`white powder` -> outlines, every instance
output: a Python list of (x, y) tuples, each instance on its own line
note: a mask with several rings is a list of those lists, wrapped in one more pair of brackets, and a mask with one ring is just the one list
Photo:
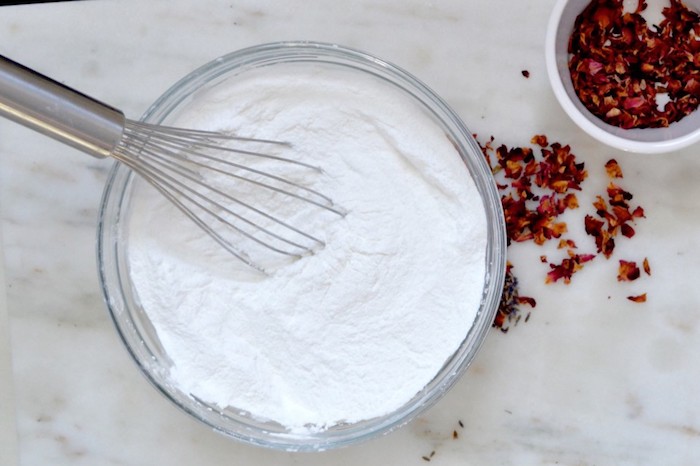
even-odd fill
[[(352, 76), (338, 69), (277, 65), (274, 72), (262, 70), (197, 96), (175, 123), (196, 128), (234, 130), (244, 135), (293, 141), (295, 147), (285, 153), (323, 167), (325, 175), (289, 168), (306, 184), (329, 195), (350, 212), (344, 219), (307, 206), (283, 214), (326, 240), (327, 246), (313, 255), (288, 264), (278, 264), (269, 276), (249, 272), (150, 188), (140, 184), (134, 196), (129, 241), (130, 272), (141, 303), (173, 364), (169, 377), (183, 391), (212, 404), (248, 412), (256, 418), (276, 421), (292, 430), (326, 428), (340, 422), (354, 422), (380, 416), (399, 408), (430, 382), (462, 342), (471, 327), (481, 299), (485, 277), (486, 221), (481, 199), (462, 160), (442, 130), (415, 103), (376, 78)], [(281, 210), (285, 205), (271, 202), (270, 209)]]

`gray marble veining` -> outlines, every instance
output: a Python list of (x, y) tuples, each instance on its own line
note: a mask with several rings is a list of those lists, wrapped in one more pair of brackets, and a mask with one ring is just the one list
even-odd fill
[[(700, 406), (694, 401), (700, 386), (700, 292), (694, 276), (700, 257), (700, 160), (697, 147), (662, 156), (640, 156), (607, 149), (578, 130), (558, 106), (546, 80), (543, 52), (545, 28), (553, 2), (380, 0), (375, 2), (273, 1), (102, 0), (0, 8), (0, 52), (138, 116), (172, 83), (199, 65), (236, 49), (264, 42), (293, 39), (325, 41), (363, 49), (406, 68), (444, 97), (479, 136), (512, 146), (527, 145), (534, 133), (568, 144), (587, 167), (590, 175), (580, 196), (581, 206), (589, 204), (608, 182), (602, 164), (614, 156), (626, 173), (621, 183), (647, 211), (633, 239), (620, 242), (611, 261), (596, 260), (576, 275), (571, 285), (545, 285), (546, 264), (539, 263), (540, 254), (559, 255), (555, 246), (514, 245), (508, 252), (520, 277), (523, 292), (539, 300), (529, 319), (504, 335), (494, 330), (466, 376), (434, 408), (399, 431), (358, 446), (317, 454), (289, 454), (245, 446), (220, 436), (182, 414), (156, 392), (139, 373), (119, 341), (101, 301), (95, 266), (95, 228), (99, 200), (110, 162), (99, 162), (7, 122), (0, 122), (0, 201), (10, 346), (0, 341), (1, 358), (12, 357), (12, 393), (0, 392), (3, 412), (16, 412), (17, 450), (24, 465), (275, 464), (279, 465), (428, 464), (457, 465), (579, 465), (698, 464), (700, 460)], [(649, 259), (654, 273), (632, 283), (616, 283), (618, 259)], [(16, 445), (12, 423), (0, 425), (3, 445)], [(648, 292), (648, 303), (632, 304), (625, 296)]]

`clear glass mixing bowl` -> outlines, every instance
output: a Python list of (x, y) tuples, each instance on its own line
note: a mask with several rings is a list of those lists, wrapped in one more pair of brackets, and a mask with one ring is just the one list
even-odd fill
[(385, 433), (402, 425), (432, 405), (459, 379), (475, 356), (491, 325), (500, 299), (505, 270), (505, 230), (500, 200), (490, 171), (475, 140), (460, 119), (443, 100), (418, 80), (398, 67), (365, 53), (329, 44), (302, 42), (286, 42), (257, 46), (236, 52), (215, 60), (192, 72), (172, 87), (152, 105), (142, 118), (146, 122), (160, 124), (174, 116), (197, 92), (251, 70), (294, 62), (344, 67), (354, 72), (373, 76), (391, 84), (415, 101), (443, 130), (463, 159), (482, 197), (473, 201), (482, 204), (487, 218), (487, 242), (485, 276), (482, 300), (474, 323), (458, 349), (429, 383), (401, 408), (384, 416), (348, 425), (339, 425), (319, 432), (289, 433), (279, 424), (262, 421), (233, 409), (220, 410), (182, 392), (168, 381), (169, 361), (147, 316), (140, 307), (130, 279), (127, 256), (128, 243), (127, 228), (133, 173), (126, 167), (117, 163), (111, 171), (104, 191), (99, 218), (97, 249), (100, 281), (106, 302), (117, 330), (130, 354), (152, 385), (182, 410), (224, 435), (260, 446), (297, 451), (318, 451), (350, 444)]

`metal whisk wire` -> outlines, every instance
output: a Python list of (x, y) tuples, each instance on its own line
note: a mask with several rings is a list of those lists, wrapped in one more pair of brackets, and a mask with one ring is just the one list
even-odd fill
[[(276, 173), (235, 160), (232, 156), (251, 157), (324, 173), (321, 168), (304, 162), (258, 149), (252, 150), (240, 146), (250, 144), (256, 147), (290, 147), (289, 143), (266, 139), (245, 138), (223, 133), (155, 125), (127, 120), (122, 112), (8, 59), (0, 55), (0, 115), (76, 148), (97, 158), (111, 157), (126, 165), (152, 185), (214, 240), (236, 257), (253, 268), (263, 271), (263, 267), (238, 245), (236, 238), (244, 238), (274, 253), (293, 258), (301, 257), (325, 245), (322, 240), (235, 193), (210, 184), (207, 173), (215, 173), (229, 180), (232, 185), (245, 185), (300, 202), (343, 217), (346, 211), (320, 192)], [(235, 232), (236, 236), (230, 237), (228, 232)]]
[[(315, 248), (326, 246), (323, 240), (229, 193), (208, 184), (201, 171), (217, 172), (238, 182), (246, 183), (300, 200), (342, 216), (346, 213), (324, 194), (278, 175), (206, 153), (207, 149), (222, 153), (242, 154), (301, 166), (322, 173), (320, 168), (293, 159), (227, 146), (230, 141), (289, 146), (286, 142), (237, 137), (219, 133), (151, 125), (127, 120), (123, 138), (113, 152), (111, 156), (128, 166), (157, 189), (180, 210), (229, 252), (253, 268), (263, 270), (247, 253), (225, 238), (211, 223), (204, 220), (204, 215), (271, 251), (294, 258), (312, 253)], [(302, 243), (253, 221), (213, 198), (212, 194), (269, 220), (287, 232), (310, 240), (311, 245)], [(276, 181), (307, 194), (305, 195), (213, 166), (206, 162), (214, 162)], [(261, 234), (256, 236), (222, 215), (227, 214)], [(276, 240), (288, 247), (274, 246), (269, 239)]]

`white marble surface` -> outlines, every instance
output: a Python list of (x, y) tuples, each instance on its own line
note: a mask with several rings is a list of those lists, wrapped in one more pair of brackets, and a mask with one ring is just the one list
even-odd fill
[[(404, 66), (435, 89), (458, 111), (472, 131), (510, 145), (526, 145), (533, 134), (546, 133), (553, 140), (569, 143), (590, 170), (581, 204), (605, 187), (604, 161), (616, 156), (626, 173), (622, 184), (648, 212), (634, 239), (620, 242), (612, 261), (597, 260), (577, 275), (571, 285), (543, 285), (546, 268), (536, 257), (557, 252), (519, 245), (508, 251), (520, 274), (523, 292), (539, 299), (530, 320), (504, 335), (494, 330), (463, 380), (433, 409), (397, 432), (362, 445), (319, 454), (291, 454), (250, 447), (222, 437), (180, 413), (147, 384), (122, 347), (103, 306), (96, 277), (95, 232), (97, 208), (109, 164), (93, 160), (5, 121), (0, 123), (0, 199), (10, 344), (0, 337), (0, 363), (12, 356), (12, 375), (0, 364), (3, 389), (0, 393), (0, 462), (12, 465), (15, 450), (22, 465), (180, 465), (201, 464), (356, 465), (425, 465), (421, 457), (435, 451), (430, 464), (453, 465), (622, 465), (655, 464), (692, 465), (700, 463), (700, 293), (695, 279), (700, 238), (700, 146), (665, 156), (628, 155), (603, 147), (579, 131), (559, 108), (547, 84), (543, 56), (545, 26), (553, 1), (475, 0), (447, 1), (397, 0), (338, 2), (315, 0), (264, 1), (104, 0), (0, 8), (0, 52), (113, 104), (135, 118), (172, 83), (193, 68), (230, 51), (258, 43), (289, 39), (320, 40), (360, 48)], [(648, 255), (654, 274), (627, 285), (616, 283), (617, 258), (640, 260)], [(625, 297), (646, 290), (650, 300), (644, 304), (631, 304)]]

